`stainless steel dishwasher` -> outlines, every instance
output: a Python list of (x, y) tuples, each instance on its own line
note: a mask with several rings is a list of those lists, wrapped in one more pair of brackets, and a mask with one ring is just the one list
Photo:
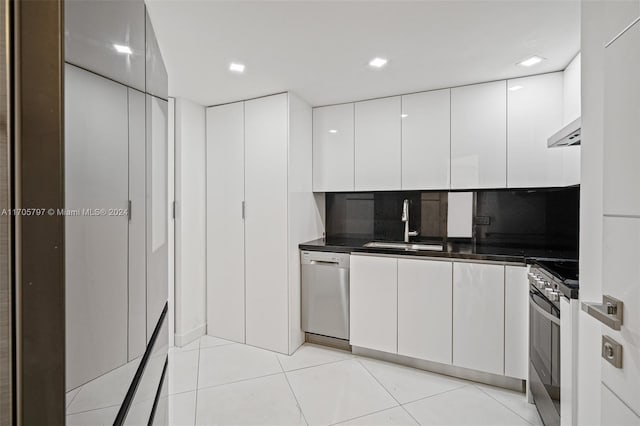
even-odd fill
[(302, 328), (305, 332), (347, 340), (349, 339), (349, 273), (350, 255), (346, 253), (318, 252), (313, 251), (301, 251), (301, 258), (301, 306), (301, 317)]

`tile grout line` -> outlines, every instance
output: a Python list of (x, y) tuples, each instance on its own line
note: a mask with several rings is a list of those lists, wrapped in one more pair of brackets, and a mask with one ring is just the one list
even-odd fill
[(517, 412), (487, 392), (482, 389), (481, 387), (475, 386), (473, 386), (489, 397), (519, 417), (523, 420), (528, 424), (533, 426), (533, 424)]
[(119, 407), (122, 405), (120, 404), (114, 404), (106, 406), (100, 407), (79, 411), (71, 413), (65, 413), (65, 417), (74, 416), (72, 415), (82, 414), (105, 409)]
[(472, 386), (474, 385), (466, 384), (462, 384), (461, 386), (443, 391), (435, 393), (431, 395), (413, 400), (400, 404), (403, 406), (411, 404), (437, 396), (447, 393), (462, 389), (466, 387)]
[(197, 422), (197, 415), (198, 397), (199, 375), (200, 362), (201, 354), (201, 349), (202, 335), (199, 339), (198, 346), (198, 360), (196, 372), (196, 381), (195, 394), (194, 415), (194, 426)]
[(179, 392), (181, 393), (191, 392), (195, 390), (196, 391), (206, 390), (214, 388), (222, 387), (223, 386), (241, 383), (249, 381), (254, 380), (275, 376), (281, 374), (285, 374), (281, 372), (277, 372), (275, 373), (271, 373), (261, 376), (242, 379), (230, 382), (222, 383), (208, 386), (204, 386), (201, 388), (188, 391)]
[(343, 359), (325, 362), (315, 365), (304, 367), (296, 368), (284, 371), (285, 373), (290, 372), (294, 372), (308, 369), (327, 365), (341, 362), (355, 359), (353, 358), (347, 358)]
[(368, 368), (359, 360), (357, 360), (358, 364), (360, 364), (369, 375), (387, 392), (398, 405), (399, 406), (403, 405), (395, 398), (395, 397), (380, 381)]
[(356, 360), (372, 378), (389, 394), (398, 405), (400, 407), (419, 425), (420, 425), (420, 423), (403, 405), (399, 400), (395, 398), (395, 397), (373, 373), (366, 367), (364, 363), (359, 360)]
[[(80, 386), (78, 389), (78, 390), (71, 400), (65, 405), (65, 410), (66, 410), (68, 409), (81, 391), (83, 387), (84, 386)], [(65, 411), (65, 415), (66, 415), (66, 411)], [(65, 395), (66, 397), (66, 392)]]
[(285, 379), (293, 396), (300, 413), (307, 426), (309, 425), (309, 424), (303, 411), (300, 403), (294, 391), (286, 373), (277, 355), (276, 354), (276, 358), (282, 370)]
[[(378, 414), (396, 408), (400, 408), (400, 406), (396, 407), (387, 408), (379, 410), (366, 414), (351, 418), (335, 423), (331, 423), (330, 426), (334, 426), (344, 424), (344, 423), (363, 418), (372, 415)], [(418, 425), (420, 424), (419, 422)]]
[[(209, 389), (223, 386), (233, 384), (244, 382), (267, 377), (274, 376), (280, 374), (285, 374), (288, 372), (297, 372), (303, 370), (337, 363), (345, 361), (353, 360), (353, 358), (346, 359), (338, 360), (317, 365), (286, 371), (281, 367), (284, 370), (281, 372), (271, 373), (264, 375), (242, 379), (233, 381), (209, 386), (205, 386), (199, 390)], [(196, 389), (179, 392), (172, 395), (182, 393), (191, 392)], [(203, 348), (206, 349), (211, 349), (209, 348)]]

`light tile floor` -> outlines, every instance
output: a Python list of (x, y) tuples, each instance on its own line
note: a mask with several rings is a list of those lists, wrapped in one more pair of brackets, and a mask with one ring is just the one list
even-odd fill
[(541, 425), (536, 409), (526, 401), (524, 394), (519, 393), (353, 355), (346, 352), (305, 343), (292, 357), (204, 335), (200, 340), (182, 348), (171, 348), (169, 355), (169, 417), (171, 426), (216, 425), (367, 425), (499, 425), (516, 426)]

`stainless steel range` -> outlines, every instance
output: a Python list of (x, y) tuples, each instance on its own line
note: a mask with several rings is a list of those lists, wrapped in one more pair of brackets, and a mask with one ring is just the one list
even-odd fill
[(543, 423), (547, 426), (560, 425), (561, 400), (560, 396), (561, 382), (560, 344), (561, 340), (560, 313), (560, 298), (577, 298), (578, 286), (578, 261), (539, 260), (532, 265), (529, 275), (530, 289), (530, 357), (529, 380), (530, 391)]

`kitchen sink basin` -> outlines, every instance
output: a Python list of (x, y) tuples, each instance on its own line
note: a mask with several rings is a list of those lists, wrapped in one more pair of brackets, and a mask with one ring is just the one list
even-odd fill
[(372, 248), (393, 249), (405, 250), (416, 251), (443, 251), (443, 246), (440, 244), (424, 244), (414, 243), (392, 242), (369, 242), (364, 245), (364, 247)]

